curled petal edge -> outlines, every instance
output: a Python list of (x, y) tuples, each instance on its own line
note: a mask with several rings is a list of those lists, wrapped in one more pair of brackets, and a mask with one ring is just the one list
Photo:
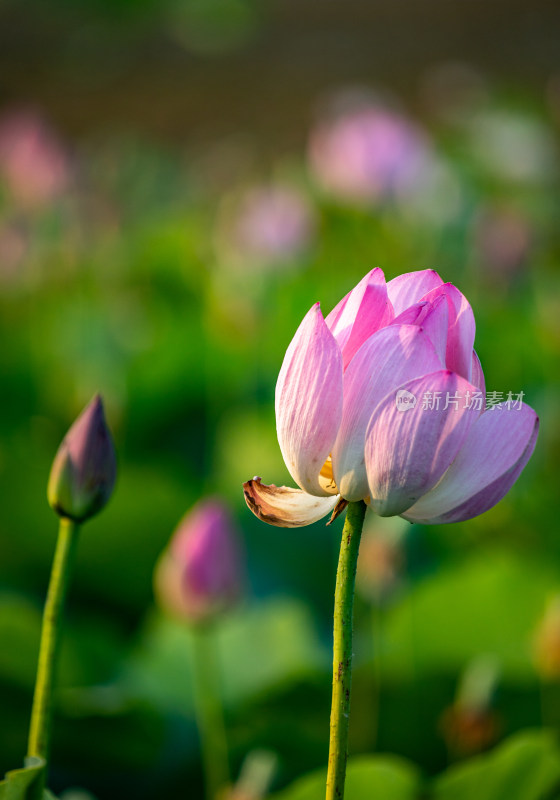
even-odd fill
[(324, 497), (316, 497), (296, 488), (263, 484), (259, 476), (243, 484), (245, 501), (250, 510), (261, 520), (273, 526), (290, 528), (301, 527), (314, 523), (332, 512), (328, 525), (344, 510), (346, 504), (342, 502), (339, 495)]
[[(498, 413), (504, 415), (510, 412), (495, 406), (489, 416), (479, 417), (457, 458), (443, 477), (439, 485), (429, 492), (402, 515), (408, 521), (423, 524), (439, 524), (465, 521), (486, 512), (503, 499), (515, 483), (532, 455), (536, 443), (539, 427), (539, 419), (533, 409), (523, 403), (524, 421), (523, 428), (514, 424), (522, 417), (514, 417), (506, 422), (506, 417), (497, 417)], [(472, 477), (474, 466), (472, 456), (474, 452), (478, 458), (484, 457), (484, 450), (492, 440), (487, 423), (506, 423), (500, 433), (517, 438), (517, 446), (505, 453), (489, 455), (482, 470), (484, 478), (478, 481), (469, 479), (469, 471)], [(454, 495), (448, 495), (447, 503), (445, 492), (440, 491), (445, 487), (454, 490)], [(438, 495), (441, 503), (438, 509)], [(511, 411), (515, 416), (518, 411)]]

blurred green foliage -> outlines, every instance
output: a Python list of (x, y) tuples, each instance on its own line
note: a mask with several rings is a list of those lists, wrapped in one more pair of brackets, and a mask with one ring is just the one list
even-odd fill
[[(413, 800), (421, 796), (435, 800), (469, 800), (475, 796), (485, 800), (506, 800), (513, 797), (522, 797), (529, 800), (556, 796), (560, 783), (560, 752), (554, 739), (546, 732), (529, 731), (511, 738), (489, 755), (481, 756), (464, 765), (452, 767), (434, 781), (425, 786), (417, 769), (402, 759), (386, 756), (355, 757), (349, 760), (346, 791), (351, 800), (367, 800), (379, 795), (386, 800)], [(298, 781), (287, 790), (274, 797), (278, 800), (321, 800), (324, 794), (326, 771), (320, 771)]]

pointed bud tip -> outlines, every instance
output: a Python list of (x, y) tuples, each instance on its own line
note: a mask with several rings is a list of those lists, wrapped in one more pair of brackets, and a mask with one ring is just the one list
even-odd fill
[(101, 510), (108, 501), (112, 493), (116, 476), (116, 459), (111, 435), (106, 423), (102, 399), (100, 395), (96, 394), (70, 428), (61, 444), (53, 462), (48, 485), (47, 493), (49, 504), (60, 515), (80, 522), (84, 521)]
[(99, 393), (96, 393), (77, 419), (75, 425), (81, 419), (90, 417), (96, 420), (96, 423), (106, 426), (105, 413), (102, 397)]

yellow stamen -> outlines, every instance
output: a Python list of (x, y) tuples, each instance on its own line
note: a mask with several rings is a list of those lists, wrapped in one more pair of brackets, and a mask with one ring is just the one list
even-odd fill
[(329, 455), (319, 473), (319, 483), (324, 490), (332, 494), (338, 494), (338, 489), (334, 479), (332, 465), (332, 457)]

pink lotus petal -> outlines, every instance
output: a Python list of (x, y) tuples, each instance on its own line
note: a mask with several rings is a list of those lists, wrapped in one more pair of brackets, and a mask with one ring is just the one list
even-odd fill
[(452, 284), (448, 283), (436, 288), (425, 295), (422, 299), (435, 302), (436, 298), (442, 295), (447, 296), (449, 312), (449, 324), (446, 354), (446, 367), (471, 381), (472, 367), (472, 354), (475, 336), (475, 324), (474, 315), (471, 307), (464, 295)]
[(449, 322), (449, 311), (446, 297), (441, 296), (436, 298), (433, 302), (425, 300), (414, 304), (393, 320), (391, 325), (410, 324), (420, 326), (426, 331), (440, 358), (440, 367), (446, 367), (446, 353)]
[(316, 497), (300, 490), (288, 487), (262, 484), (261, 478), (256, 478), (245, 483), (243, 488), (246, 502), (251, 511), (260, 519), (271, 525), (279, 527), (300, 527), (314, 523), (334, 510), (340, 500), (340, 496)]
[(388, 296), (394, 308), (395, 315), (399, 315), (410, 306), (422, 300), (427, 293), (443, 284), (443, 281), (436, 271), (429, 269), (402, 274), (396, 277), (387, 283), (387, 288)]
[(332, 455), (335, 481), (342, 496), (350, 501), (362, 499), (369, 494), (364, 458), (365, 435), (372, 412), (388, 394), (407, 381), (440, 369), (441, 365), (433, 346), (426, 333), (419, 326), (407, 325), (398, 326), (392, 325), (377, 332), (362, 345), (346, 371), (344, 379), (344, 397), (342, 421)]
[[(484, 397), (486, 391), (484, 374), (482, 368), (480, 360), (475, 350), (473, 350), (472, 355), (471, 382), (483, 393)], [(485, 400), (483, 405), (485, 406)]]
[(326, 318), (326, 323), (336, 339), (343, 354), (343, 367), (345, 370), (352, 358), (364, 341), (375, 332), (389, 323), (393, 317), (393, 309), (388, 299), (384, 275), (381, 269), (375, 268), (362, 279), (357, 285), (335, 308)]
[(426, 314), (433, 305), (427, 301), (421, 301), (412, 305), (405, 309), (402, 313), (395, 317), (391, 323), (393, 325), (402, 325), (407, 324), (416, 325), (420, 325)]
[(328, 492), (319, 484), (319, 474), (334, 445), (342, 414), (342, 356), (336, 341), (326, 325), (317, 302), (303, 320), (287, 350), (279, 375), (276, 388), (276, 415), (278, 439), (284, 460), (293, 478), (300, 487), (311, 494), (324, 497)]
[[(346, 296), (342, 298), (326, 317), (325, 321), (330, 331), (338, 330), (338, 323), (344, 311), (352, 292), (349, 292)], [(372, 273), (368, 273), (367, 277)]]
[(471, 429), (460, 451), (440, 482), (402, 515), (411, 521), (435, 524), (467, 520), (481, 514), (491, 508), (506, 494), (517, 479), (533, 452), (537, 437), (539, 420), (533, 409), (523, 404), (520, 409), (509, 407), (503, 402), (480, 415)]
[(428, 310), (421, 324), (428, 335), (438, 355), (442, 367), (446, 367), (446, 359), (449, 325), (449, 309), (445, 297), (437, 297), (431, 305), (431, 309)]
[[(473, 407), (466, 407), (466, 393), (474, 391), (474, 387), (460, 376), (446, 369), (405, 383), (399, 388), (398, 393), (407, 392), (417, 398), (416, 404), (409, 403), (403, 411), (397, 407), (397, 392), (392, 391), (374, 411), (366, 433), (365, 460), (373, 510), (381, 516), (401, 514), (408, 509), (437, 483), (455, 458), (477, 416)], [(439, 392), (440, 408), (424, 408), (424, 398), (439, 396), (435, 392)], [(446, 408), (446, 397), (451, 400)]]

